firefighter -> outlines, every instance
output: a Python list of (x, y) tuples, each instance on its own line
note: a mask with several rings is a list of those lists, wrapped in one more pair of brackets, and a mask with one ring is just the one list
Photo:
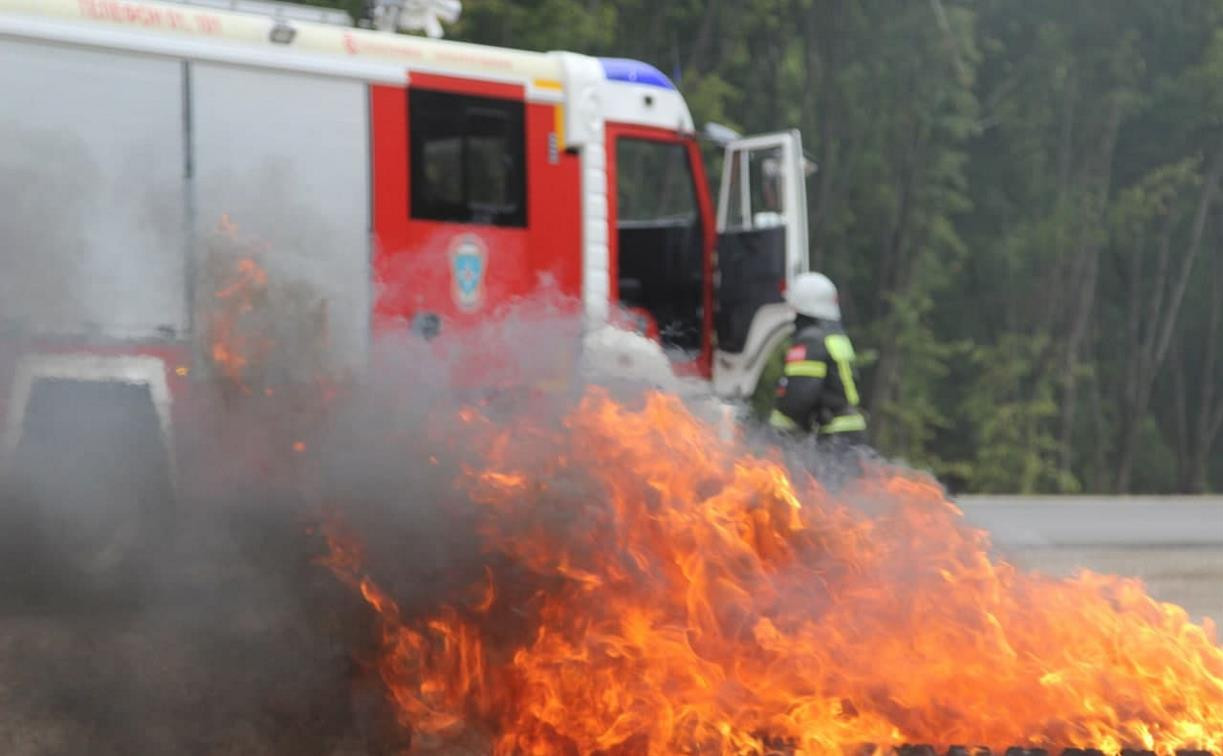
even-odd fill
[(768, 420), (770, 427), (787, 434), (813, 434), (823, 449), (846, 449), (865, 445), (866, 421), (859, 408), (860, 400), (856, 383), (854, 349), (842, 326), (836, 287), (828, 277), (818, 273), (806, 273), (797, 277), (787, 290), (786, 299), (796, 312), (795, 333), (781, 348), (777, 361), (781, 363), (781, 377), (774, 378), (772, 404)]

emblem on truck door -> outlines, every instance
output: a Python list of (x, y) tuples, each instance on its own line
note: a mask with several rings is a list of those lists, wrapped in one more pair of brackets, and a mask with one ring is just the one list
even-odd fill
[(457, 306), (463, 311), (475, 311), (482, 305), (484, 297), (484, 280), (487, 264), (487, 251), (483, 242), (476, 235), (466, 234), (455, 238), (450, 247), (450, 256), (452, 280), (452, 296)]

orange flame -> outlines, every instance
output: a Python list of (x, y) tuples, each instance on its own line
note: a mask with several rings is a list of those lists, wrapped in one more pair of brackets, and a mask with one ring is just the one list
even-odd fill
[(331, 402), (338, 393), (338, 374), (331, 363), (328, 300), (306, 281), (290, 278), (273, 281), (264, 264), (277, 256), (270, 243), (257, 237), (239, 235), (239, 226), (227, 215), (222, 216), (210, 241), (201, 279), (209, 283), (210, 294), (200, 298), (200, 322), (207, 326), (202, 333), (206, 353), (226, 389), (235, 389), (244, 395)]
[[(1099, 748), (1111, 754), (1132, 746), (1170, 754), (1175, 748), (1223, 749), (1223, 655), (1211, 623), (1193, 624), (1181, 608), (1152, 600), (1137, 581), (1089, 573), (1065, 581), (1022, 572), (991, 557), (986, 534), (968, 527), (937, 485), (913, 473), (880, 467), (835, 496), (810, 479), (794, 482), (780, 465), (721, 440), (673, 398), (654, 394), (636, 411), (592, 391), (558, 431), (515, 427), (513, 438), (469, 409), (462, 418), (484, 463), (465, 472), (458, 485), (481, 507), (480, 533), (492, 563), (517, 565), (510, 575), (489, 567), (473, 601), (443, 606), (428, 616), (410, 617), (366, 574), (355, 538), (331, 527), (328, 566), (360, 591), (380, 619), (380, 672), (402, 725), (417, 734), (442, 739), (483, 731), (496, 754), (609, 753), (763, 753), (767, 742), (786, 742), (796, 754), (861, 753), (862, 744), (925, 743)], [(528, 632), (516, 635), (505, 630), (510, 613), (528, 618)]]
[(252, 259), (244, 258), (238, 260), (228, 283), (213, 295), (220, 302), (212, 311), (211, 346), (211, 356), (214, 363), (225, 377), (241, 387), (247, 393), (251, 392), (244, 382), (244, 375), (258, 347), (240, 325), (243, 316), (253, 311), (255, 298), (265, 289), (267, 282), (266, 272)]
[[(251, 256), (241, 256), (213, 274), (220, 278), (207, 311), (209, 327), (209, 353), (213, 363), (221, 374), (245, 393), (252, 393), (244, 380), (252, 361), (264, 347), (243, 328), (243, 321), (253, 313), (259, 300), (267, 292), (268, 278), (266, 271)], [(226, 239), (230, 245), (239, 244), (249, 246), (239, 240), (237, 224), (225, 213), (218, 222), (217, 234)], [(220, 265), (223, 261), (217, 260), (214, 264)]]

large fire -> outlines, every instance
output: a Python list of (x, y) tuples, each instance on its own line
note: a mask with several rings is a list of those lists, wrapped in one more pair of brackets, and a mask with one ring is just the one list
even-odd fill
[(727, 442), (670, 396), (655, 394), (633, 409), (591, 389), (560, 429), (503, 425), (469, 409), (461, 413), (458, 432), (480, 463), (463, 471), (457, 489), (479, 508), (478, 528), (487, 556), (485, 576), (466, 594), (421, 616), (409, 616), (367, 571), (359, 544), (338, 525), (330, 528), (328, 566), (360, 592), (376, 613), (381, 631), (379, 674), (415, 747), (451, 750), (477, 733), (493, 753), (865, 753), (864, 745), (913, 743), (1155, 750), (1197, 748), (1223, 752), (1223, 655), (1212, 624), (1195, 625), (1181, 608), (1151, 599), (1137, 581), (1089, 573), (1065, 581), (1023, 572), (991, 556), (986, 535), (967, 526), (936, 484), (914, 473), (878, 466), (836, 494), (810, 479), (791, 480), (782, 464)]

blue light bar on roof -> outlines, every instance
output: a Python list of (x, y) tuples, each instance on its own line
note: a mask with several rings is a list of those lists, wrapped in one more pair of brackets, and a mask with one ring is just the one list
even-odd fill
[(675, 91), (675, 86), (669, 78), (659, 70), (650, 64), (630, 59), (610, 58), (600, 58), (599, 60), (609, 81), (616, 81), (654, 86)]

